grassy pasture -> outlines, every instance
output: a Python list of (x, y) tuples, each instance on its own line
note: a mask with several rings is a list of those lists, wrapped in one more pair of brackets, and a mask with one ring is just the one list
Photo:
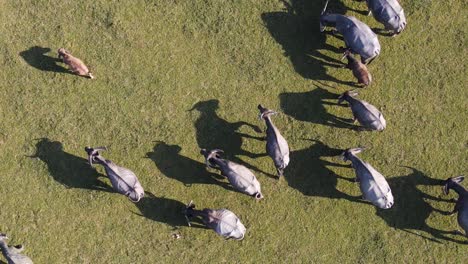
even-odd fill
[[(349, 82), (355, 81), (350, 71), (342, 68), (337, 48), (344, 45), (339, 38), (318, 32), (318, 19), (323, 1), (292, 0), (288, 1), (254, 0), (223, 1), (183, 0), (86, 1), (2, 0), (0, 4), (0, 60), (2, 67), (0, 74), (0, 230), (11, 236), (11, 243), (25, 243), (25, 253), (38, 263), (304, 263), (468, 263), (467, 238), (447, 233), (459, 227), (455, 217), (440, 213), (452, 210), (454, 194), (443, 196), (438, 180), (467, 173), (468, 120), (467, 109), (467, 1), (402, 0), (409, 26), (396, 38), (381, 36), (382, 53), (369, 67), (375, 81), (370, 87), (359, 90), (361, 98), (375, 105), (383, 111), (389, 127), (382, 133), (357, 132), (341, 120), (351, 118), (350, 109), (335, 105), (338, 94), (354, 88)], [(395, 207), (384, 212), (359, 200), (359, 187), (350, 180), (355, 176), (348, 165), (334, 157), (343, 149), (358, 146), (369, 147), (360, 156), (386, 176), (395, 197)], [(265, 198), (260, 202), (232, 190), (217, 172), (205, 169), (199, 148), (224, 148), (227, 158), (250, 165), (261, 183)], [(225, 241), (210, 230), (186, 226), (181, 210), (191, 199), (201, 208), (228, 208), (239, 216), (248, 229), (244, 241)], [(106, 145), (105, 157), (135, 171), (148, 195), (136, 204), (113, 192), (102, 168), (88, 167), (83, 147)], [(264, 155), (266, 145), (257, 129), (265, 127), (257, 117), (259, 103), (281, 112), (273, 120), (290, 144), (291, 162), (280, 182), (270, 176), (275, 173), (272, 161)], [(89, 65), (97, 79), (91, 80), (69, 74), (57, 58), (56, 49), (64, 47)], [(365, 3), (349, 0), (331, 0), (329, 9), (355, 16), (373, 27), (383, 27), (372, 18), (364, 15)], [(172, 234), (181, 234), (181, 239), (173, 239)]]

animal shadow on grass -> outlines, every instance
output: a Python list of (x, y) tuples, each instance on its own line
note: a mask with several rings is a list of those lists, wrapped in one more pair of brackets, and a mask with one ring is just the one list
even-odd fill
[(180, 154), (182, 148), (177, 145), (169, 145), (161, 141), (159, 141), (154, 147), (153, 152), (147, 153), (147, 158), (150, 158), (155, 164), (158, 169), (166, 176), (179, 181), (185, 185), (190, 186), (193, 184), (216, 184), (226, 189), (233, 190), (227, 183), (222, 181), (224, 177), (208, 171), (205, 164)]
[[(362, 9), (354, 9), (349, 7), (345, 7), (347, 11), (351, 11), (359, 14), (364, 16), (368, 16), (369, 12), (368, 14), (369, 11), (366, 3), (365, 0), (356, 0), (356, 2), (360, 2), (363, 4), (359, 7)], [(342, 12), (341, 14), (343, 14)]]
[(389, 37), (394, 36), (394, 35), (391, 31), (380, 28), (372, 28), (372, 31), (377, 34), (382, 36)]
[(322, 159), (322, 157), (335, 157), (341, 154), (344, 150), (331, 148), (317, 140), (310, 140), (315, 143), (306, 149), (291, 152), (291, 162), (286, 170), (285, 177), (289, 186), (296, 189), (305, 195), (335, 199), (346, 199), (353, 202), (359, 202), (366, 203), (358, 197), (351, 196), (336, 189), (338, 179), (343, 179), (349, 181), (349, 179), (335, 174), (335, 173), (327, 167), (344, 167), (349, 168), (349, 165), (345, 165), (337, 163), (330, 162)]
[[(327, 74), (327, 67), (339, 68), (344, 67), (344, 63), (337, 59), (332, 58), (321, 53), (319, 49), (327, 49), (339, 53), (344, 52), (339, 48), (326, 44), (326, 34), (319, 32), (319, 19), (323, 3), (320, 1), (291, 0), (291, 4), (285, 1), (281, 1), (285, 7), (285, 11), (264, 13), (261, 16), (266, 27), (272, 36), (283, 48), (286, 57), (290, 59), (295, 70), (303, 77), (307, 79), (333, 81), (340, 84), (350, 85), (354, 85), (354, 83), (339, 80)], [(342, 9), (340, 1), (333, 1), (336, 9)]]
[(88, 160), (68, 153), (63, 150), (63, 143), (56, 141), (51, 141), (47, 138), (41, 138), (36, 144), (36, 153), (30, 158), (38, 158), (47, 165), (50, 175), (59, 183), (68, 188), (75, 188), (104, 191), (109, 192), (114, 192), (110, 186), (98, 179), (100, 177), (107, 177), (99, 173), (89, 165)]
[(199, 147), (210, 150), (213, 149), (219, 149), (223, 150), (230, 160), (243, 165), (255, 171), (263, 173), (271, 177), (275, 177), (274, 175), (264, 172), (253, 166), (244, 162), (236, 156), (246, 156), (250, 158), (258, 158), (266, 155), (265, 153), (259, 154), (250, 152), (242, 149), (243, 138), (247, 138), (259, 140), (264, 140), (264, 135), (260, 136), (254, 136), (236, 131), (243, 126), (249, 127), (257, 133), (262, 133), (262, 130), (258, 126), (242, 121), (232, 123), (219, 117), (216, 112), (219, 107), (219, 101), (213, 98), (212, 100), (202, 101), (195, 104), (189, 111), (196, 110), (200, 112), (200, 115), (194, 124), (196, 129), (196, 139)]
[(181, 226), (187, 225), (185, 218), (183, 214), (184, 210), (186, 206), (185, 204), (176, 200), (171, 199), (162, 197), (157, 197), (150, 192), (146, 191), (144, 197), (137, 203), (135, 203), (141, 214), (135, 213), (146, 218), (157, 222), (164, 223), (174, 228), (177, 228)]
[[(291, 92), (283, 93), (279, 95), (280, 103), (282, 109), (284, 113), (300, 121), (304, 121), (339, 128), (343, 128), (357, 130), (359, 127), (350, 123), (350, 119), (341, 118), (327, 112), (325, 105), (331, 105), (343, 107), (344, 106), (337, 103), (339, 95), (332, 93), (325, 89), (318, 87), (312, 91), (295, 93)], [(332, 100), (336, 102), (330, 102), (325, 100)], [(351, 110), (350, 112), (350, 118), (352, 117)]]
[(37, 69), (44, 71), (48, 71), (60, 73), (67, 73), (72, 74), (69, 70), (64, 67), (56, 64), (62, 62), (62, 60), (46, 55), (44, 55), (52, 50), (50, 48), (46, 48), (35, 46), (26, 50), (19, 53), (19, 54), (28, 64)]
[[(436, 197), (432, 196), (421, 191), (416, 187), (417, 185), (432, 186), (443, 186), (443, 180), (434, 179), (430, 178), (422, 172), (414, 168), (406, 167), (412, 170), (412, 174), (387, 179), (395, 199), (394, 207), (385, 210), (376, 208), (376, 214), (384, 220), (388, 226), (408, 232), (422, 237), (432, 241), (441, 243), (437, 239), (445, 240), (460, 243), (462, 242), (446, 236), (448, 234), (452, 234), (452, 232), (437, 229), (428, 225), (425, 221), (433, 211), (445, 214), (443, 211), (433, 208), (426, 200), (439, 201), (449, 201)], [(420, 230), (432, 235), (433, 238), (427, 237), (409, 230)]]

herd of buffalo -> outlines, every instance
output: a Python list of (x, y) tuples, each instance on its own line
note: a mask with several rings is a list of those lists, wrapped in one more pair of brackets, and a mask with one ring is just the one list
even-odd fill
[[(380, 44), (376, 35), (369, 26), (354, 17), (327, 13), (328, 0), (320, 16), (320, 32), (324, 31), (326, 27), (335, 27), (334, 33), (341, 33), (346, 46), (343, 58), (347, 58), (349, 67), (360, 84), (366, 86), (370, 85), (372, 78), (366, 66), (380, 54)], [(343, 160), (351, 162), (364, 199), (381, 209), (388, 209), (393, 206), (394, 200), (390, 187), (384, 176), (368, 163), (360, 159), (356, 154), (361, 152), (364, 148), (352, 148), (344, 151), (341, 155)], [(252, 172), (245, 166), (229, 160), (222, 158), (223, 150), (217, 149), (201, 149), (200, 153), (204, 156), (207, 167), (218, 169), (222, 175), (226, 177), (233, 188), (258, 200), (263, 198), (260, 183)], [(102, 156), (101, 152), (107, 149), (104, 147), (85, 147), (90, 165), (98, 164), (103, 166), (115, 191), (126, 196), (133, 202), (137, 203), (144, 195), (144, 190), (137, 177), (131, 170), (120, 166)], [(184, 214), (190, 226), (190, 218), (199, 217), (205, 225), (223, 237), (237, 239), (243, 239), (246, 231), (245, 227), (234, 213), (226, 209), (210, 209), (196, 210), (194, 205), (192, 201), (186, 206)], [(266, 152), (271, 158), (277, 171), (278, 178), (282, 177), (290, 159), (290, 153), (288, 143), (274, 124), (271, 118), (276, 112), (258, 104), (259, 115), (266, 123)], [(397, 0), (366, 0), (369, 11), (377, 21), (383, 24), (392, 35), (400, 34), (406, 28), (406, 20), (403, 9)], [(358, 121), (361, 125), (360, 129), (382, 131), (386, 128), (386, 122), (381, 112), (374, 106), (362, 100), (356, 99), (357, 91), (347, 91), (338, 98), (340, 103), (345, 100), (349, 105), (352, 111), (354, 121)], [(465, 177), (461, 176), (445, 180), (443, 184), (445, 193), (454, 190), (459, 196), (452, 214), (458, 213), (458, 223), (468, 237), (468, 192), (460, 183)], [(9, 264), (28, 264), (32, 263), (30, 258), (22, 254), (23, 246), (8, 246), (6, 242), (7, 236), (0, 233), (0, 247), (2, 252)], [(93, 75), (82, 61), (63, 48), (59, 48), (58, 55), (74, 74), (94, 79)], [(360, 56), (360, 60), (356, 59), (353, 54)]]

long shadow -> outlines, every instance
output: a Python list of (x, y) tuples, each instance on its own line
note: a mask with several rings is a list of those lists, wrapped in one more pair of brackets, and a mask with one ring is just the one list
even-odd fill
[[(325, 89), (318, 87), (310, 92), (297, 92), (299, 93), (289, 92), (283, 93), (279, 95), (280, 103), (283, 112), (297, 120), (320, 124), (333, 127), (357, 130), (358, 126), (351, 124), (349, 119), (341, 118), (327, 112), (325, 105), (333, 105), (343, 107), (337, 103), (339, 95), (332, 93)], [(352, 116), (350, 111), (350, 113), (350, 119)]]
[(361, 2), (361, 5), (358, 7), (361, 9), (356, 9), (349, 7), (344, 7), (349, 11), (355, 12), (357, 13), (364, 16), (368, 16), (368, 7), (365, 1), (366, 0), (354, 0), (357, 2)]
[(368, 16), (368, 10), (366, 4), (364, 4), (363, 8), (365, 9), (361, 10), (349, 8), (348, 11), (352, 11), (357, 13), (363, 16)]
[(225, 182), (223, 182), (224, 177), (218, 174), (212, 173), (207, 170), (205, 164), (187, 157), (180, 154), (181, 147), (176, 145), (169, 145), (164, 142), (158, 142), (154, 147), (153, 152), (147, 153), (147, 157), (151, 159), (159, 170), (166, 176), (179, 181), (185, 185), (190, 186), (193, 184), (214, 184), (219, 185), (225, 189), (232, 190), (232, 188)]
[(64, 67), (57, 64), (63, 61), (57, 58), (51, 57), (45, 54), (51, 51), (51, 48), (44, 48), (39, 46), (35, 46), (26, 50), (19, 53), (19, 54), (28, 64), (37, 69), (44, 71), (48, 71), (60, 73), (67, 73), (72, 74), (69, 70)]
[[(264, 13), (261, 16), (267, 29), (275, 40), (283, 47), (284, 53), (291, 61), (296, 71), (305, 78), (316, 80), (325, 80), (347, 85), (352, 85), (352, 83), (339, 80), (327, 74), (327, 67), (343, 67), (344, 63), (337, 59), (324, 55), (320, 50), (327, 49), (339, 53), (343, 51), (326, 43), (327, 34), (319, 32), (319, 18), (324, 3), (319, 1), (293, 0), (289, 3), (285, 1), (281, 1), (285, 7), (285, 11)], [(333, 10), (341, 10), (345, 8), (340, 1), (332, 1)]]
[(38, 158), (47, 165), (50, 175), (59, 183), (68, 188), (75, 188), (105, 191), (110, 192), (114, 192), (110, 186), (98, 179), (98, 177), (105, 177), (104, 175), (100, 174), (89, 165), (87, 159), (82, 158), (71, 154), (64, 151), (62, 143), (57, 141), (51, 141), (47, 138), (41, 138), (36, 144), (36, 153), (30, 158)]
[(390, 31), (386, 30), (382, 28), (374, 28), (376, 27), (372, 28), (372, 30), (375, 34), (387, 37), (389, 37), (393, 36), (393, 33)]
[(257, 133), (261, 133), (261, 128), (243, 121), (235, 122), (230, 122), (219, 117), (216, 112), (219, 107), (219, 101), (215, 99), (204, 101), (196, 103), (190, 111), (195, 110), (199, 111), (200, 115), (194, 124), (196, 129), (196, 139), (199, 147), (207, 149), (222, 149), (230, 160), (244, 165), (250, 169), (260, 172), (273, 177), (273, 175), (264, 172), (253, 166), (242, 161), (238, 156), (246, 156), (252, 158), (258, 158), (266, 155), (265, 153), (257, 154), (242, 149), (242, 143), (244, 138), (249, 138), (259, 140), (264, 140), (264, 135), (258, 136), (254, 136), (238, 132), (237, 130), (243, 126), (249, 127)]
[[(460, 243), (464, 243), (446, 236), (453, 232), (440, 230), (430, 226), (425, 222), (433, 211), (444, 213), (443, 211), (433, 208), (426, 200), (439, 201), (446, 201), (446, 200), (426, 194), (418, 189), (416, 185), (433, 186), (443, 186), (443, 181), (431, 178), (415, 168), (407, 167), (412, 170), (412, 174), (397, 177), (389, 178), (388, 182), (392, 190), (395, 201), (394, 206), (388, 210), (377, 209), (376, 214), (384, 220), (388, 226), (421, 236), (432, 241), (439, 242), (437, 239), (445, 240)], [(410, 230), (417, 230), (424, 231), (433, 237), (425, 237)]]
[(157, 197), (150, 192), (146, 191), (144, 197), (137, 203), (135, 204), (141, 213), (138, 215), (145, 217), (149, 219), (157, 222), (164, 223), (175, 228), (182, 226), (187, 225), (183, 212), (186, 206), (185, 204), (176, 200), (171, 199), (162, 197)]
[(335, 174), (329, 167), (345, 167), (349, 168), (349, 165), (345, 165), (324, 160), (323, 157), (334, 157), (340, 155), (344, 150), (331, 148), (317, 140), (310, 140), (315, 143), (308, 148), (291, 152), (291, 162), (286, 170), (285, 177), (289, 186), (296, 189), (305, 195), (335, 199), (345, 199), (354, 202), (358, 202), (367, 203), (360, 199), (360, 197), (351, 196), (336, 189), (338, 179), (343, 179), (349, 181), (349, 179)]

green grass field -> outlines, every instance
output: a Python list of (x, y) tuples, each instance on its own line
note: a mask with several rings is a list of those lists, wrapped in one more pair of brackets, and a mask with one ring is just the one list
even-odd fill
[[(438, 180), (467, 173), (468, 120), (467, 109), (467, 1), (402, 0), (408, 23), (406, 30), (395, 38), (380, 36), (382, 53), (369, 67), (375, 81), (369, 88), (359, 89), (360, 97), (381, 109), (389, 125), (384, 132), (358, 132), (339, 120), (352, 118), (350, 109), (336, 105), (338, 95), (355, 87), (348, 84), (355, 80), (349, 70), (342, 68), (337, 48), (344, 45), (340, 38), (319, 32), (318, 17), (324, 1), (292, 0), (240, 0), (236, 1), (178, 0), (91, 1), (3, 0), (0, 4), (0, 60), (2, 67), (0, 74), (0, 231), (9, 234), (11, 244), (24, 243), (26, 254), (37, 263), (429, 263), (468, 263), (467, 238), (449, 233), (459, 227), (455, 217), (442, 214), (453, 209), (455, 195), (444, 196)], [(367, 146), (360, 156), (386, 176), (395, 197), (394, 208), (384, 211), (359, 200), (359, 186), (353, 182), (354, 172), (348, 164), (335, 157), (344, 148)], [(227, 158), (249, 165), (261, 183), (265, 199), (259, 201), (232, 190), (217, 171), (206, 170), (200, 148), (224, 148)], [(181, 210), (192, 199), (199, 208), (228, 208), (238, 215), (248, 229), (244, 241), (225, 240), (211, 230), (187, 226)], [(91, 168), (87, 163), (84, 146), (108, 145), (105, 157), (136, 172), (147, 194), (137, 205), (113, 191), (102, 167)], [(271, 159), (265, 156), (265, 142), (257, 128), (265, 129), (256, 107), (260, 103), (281, 113), (272, 119), (290, 144), (291, 162), (282, 180), (274, 179), (275, 170)], [(59, 47), (65, 47), (89, 66), (97, 79), (91, 80), (68, 74), (64, 64), (56, 60)], [(355, 16), (374, 28), (383, 26), (362, 13), (367, 9), (364, 2), (331, 0), (329, 9)]]

